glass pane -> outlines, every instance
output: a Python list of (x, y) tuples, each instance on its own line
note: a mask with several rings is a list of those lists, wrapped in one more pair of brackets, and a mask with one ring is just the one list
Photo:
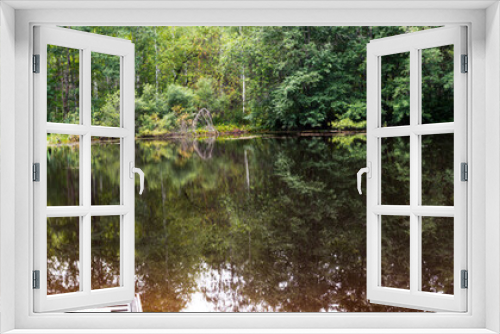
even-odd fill
[(80, 66), (79, 59), (81, 50), (57, 46), (49, 45), (47, 47), (47, 121), (61, 123), (79, 124), (79, 74)]
[(94, 290), (120, 286), (120, 216), (100, 216), (91, 218), (91, 245), (92, 277), (91, 288)]
[(447, 217), (422, 217), (422, 291), (453, 294), (454, 272), (454, 219)]
[(454, 206), (454, 134), (440, 134), (438, 135), (430, 135), (422, 136), (422, 205), (450, 206)]
[(408, 289), (410, 288), (410, 224), (409, 217), (393, 216), (382, 216), (381, 221), (382, 244), (381, 251), (381, 284), (385, 287)]
[(92, 107), (91, 124), (94, 125), (116, 127), (120, 127), (120, 62), (121, 58), (118, 56), (92, 52)]
[(92, 205), (120, 205), (120, 140), (101, 137), (92, 137), (91, 162), (92, 166), (91, 177), (91, 191), (92, 195), (91, 202)]
[(55, 134), (47, 134), (47, 206), (76, 206), (80, 204), (79, 199), (79, 181), (80, 177), (79, 170), (79, 140), (79, 136)]
[(410, 62), (410, 52), (381, 56), (381, 126), (401, 126), (410, 124), (410, 74), (409, 70)]
[(453, 45), (449, 45), (433, 48), (425, 49), (421, 50), (422, 62), (422, 123), (425, 124), (429, 123), (454, 122), (454, 49)]
[(79, 291), (79, 241), (80, 221), (80, 217), (62, 217), (58, 218), (47, 218), (47, 294), (50, 295)]
[(410, 137), (391, 137), (381, 139), (381, 159), (382, 171), (381, 176), (382, 204), (387, 205), (409, 205), (410, 197)]

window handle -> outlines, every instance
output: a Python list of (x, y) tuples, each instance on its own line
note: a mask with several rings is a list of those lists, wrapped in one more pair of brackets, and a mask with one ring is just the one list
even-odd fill
[(131, 179), (134, 179), (134, 175), (135, 173), (139, 174), (140, 180), (140, 187), (139, 194), (142, 195), (144, 188), (144, 172), (139, 168), (134, 167), (134, 163), (131, 161), (129, 164), (129, 168), (130, 172), (129, 175)]
[(367, 162), (368, 166), (364, 168), (361, 168), (357, 173), (357, 187), (359, 194), (362, 194), (361, 185), (361, 178), (363, 173), (367, 173), (367, 178), (371, 178), (371, 162)]

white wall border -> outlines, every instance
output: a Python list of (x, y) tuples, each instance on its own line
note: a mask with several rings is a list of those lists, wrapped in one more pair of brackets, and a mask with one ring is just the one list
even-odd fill
[(500, 321), (498, 317), (500, 310), (500, 283), (497, 279), (500, 275), (500, 244), (498, 240), (500, 233), (500, 194), (498, 190), (500, 186), (500, 151), (499, 147), (500, 139), (500, 27), (500, 5), (496, 3), (487, 9), (486, 21), (485, 66), (487, 70), (486, 83), (486, 121), (485, 164), (485, 172), (488, 176), (488, 180), (485, 186), (486, 196), (486, 255), (496, 255), (495, 261), (487, 261), (485, 276), (487, 289), (488, 292), (485, 297), (486, 305), (486, 327), (500, 333)]
[(1, 296), (0, 313), (0, 332), (14, 328), (14, 312), (15, 296), (13, 286), (15, 286), (14, 274), (14, 258), (5, 256), (14, 250), (15, 208), (14, 194), (15, 184), (15, 148), (13, 140), (15, 136), (14, 118), (15, 102), (15, 28), (15, 11), (9, 6), (4, 3), (0, 3), (1, 42), (0, 55), (0, 66), (1, 70), (0, 81), (0, 155), (0, 230), (0, 273), (7, 273), (1, 274), (0, 285)]
[[(430, 328), (447, 327), (454, 328), (452, 332), (472, 332), (458, 328), (484, 328), (486, 324), (496, 333), (500, 315), (498, 311), (485, 312), (485, 291), (500, 283), (498, 270), (491, 272), (492, 276), (485, 280), (485, 162), (485, 143), (491, 140), (485, 132), (485, 110), (486, 96), (491, 103), (494, 86), (485, 86), (487, 74), (492, 84), (498, 84), (499, 80), (491, 71), (485, 71), (485, 10), (390, 10), (386, 9), (354, 10), (303, 10), (260, 10), (256, 9), (234, 10), (181, 10), (20, 10), (16, 11), (15, 121), (10, 117), (2, 127), (9, 127), (15, 134), (15, 143), (8, 137), (2, 138), (2, 147), (15, 144), (15, 243), (2, 244), (2, 267), (5, 260), (13, 265), (12, 254), (15, 254), (15, 272), (2, 272), (2, 287), (4, 281), (15, 282), (15, 298), (6, 297), (2, 288), (2, 328), (5, 321), (10, 321), (3, 312), (7, 302), (10, 308), (15, 310), (15, 328), (21, 329), (50, 328), (124, 328), (118, 332), (124, 333), (125, 329), (140, 328), (160, 329), (167, 327), (172, 329), (183, 328), (255, 328), (260, 330), (253, 331), (245, 330), (240, 332), (265, 332), (265, 328), (300, 329), (304, 333), (309, 328), (347, 328), (340, 331), (332, 330), (326, 331), (333, 333), (377, 332), (376, 328), (402, 328), (410, 326), (421, 330), (408, 331), (401, 329), (396, 332), (443, 332)], [(469, 222), (474, 223), (474, 230), (469, 229), (474, 247), (469, 246), (471, 279), (469, 293), (472, 312), (465, 314), (389, 314), (371, 313), (349, 314), (151, 314), (103, 315), (31, 314), (32, 302), (30, 286), (30, 273), (32, 264), (27, 260), (31, 251), (32, 233), (30, 168), (32, 160), (31, 142), (32, 134), (30, 95), (31, 89), (30, 61), (31, 37), (30, 28), (32, 24), (56, 24), (79, 25), (195, 25), (398, 25), (471, 24), (472, 49), (470, 53), (472, 59), (470, 81), (473, 93), (469, 103), (472, 108), (469, 120), (469, 134), (474, 137), (469, 151), (472, 155), (470, 195), (472, 199), (472, 206), (469, 212)], [(486, 254), (488, 266), (498, 260), (499, 253)], [(487, 302), (489, 307), (498, 307), (499, 299), (493, 295)], [(488, 40), (488, 48), (498, 48), (498, 38), (493, 37)], [(2, 66), (2, 84), (14, 81), (14, 76), (6, 76)], [(492, 140), (487, 150), (500, 150), (500, 142)], [(2, 89), (2, 116), (5, 112), (3, 105), (6, 98), (11, 102), (13, 95), (7, 96)], [(498, 26), (498, 15), (490, 15), (490, 24)], [(500, 234), (491, 235), (490, 242), (500, 243)], [(489, 189), (500, 198), (500, 189)], [(97, 331), (78, 330), (70, 332), (93, 333)], [(2, 219), (2, 229), (10, 224)], [(10, 152), (2, 150), (2, 162), (5, 155)], [(5, 44), (2, 39), (2, 53)], [(354, 327), (360, 330), (347, 330)], [(28, 331), (15, 331), (22, 334)]]

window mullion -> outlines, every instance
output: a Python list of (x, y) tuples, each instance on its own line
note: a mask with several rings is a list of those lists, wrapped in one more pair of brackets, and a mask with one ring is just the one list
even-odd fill
[(96, 126), (77, 124), (68, 124), (47, 122), (47, 133), (53, 133), (71, 135), (77, 135), (81, 136), (85, 135), (89, 133), (93, 136), (99, 137), (122, 138), (126, 137), (130, 134), (128, 130), (123, 128), (116, 128), (110, 127)]
[[(418, 208), (422, 207), (422, 135), (426, 131), (417, 131), (422, 128), (431, 128), (423, 126), (422, 117), (422, 51), (418, 48), (415, 53), (416, 61), (415, 59), (416, 67), (416, 80), (417, 84), (416, 91), (416, 100), (415, 104), (416, 110), (416, 122), (414, 127), (417, 138), (416, 145), (417, 143), (417, 158), (418, 160), (416, 165), (418, 179), (416, 180), (417, 184), (417, 193), (416, 197)], [(420, 214), (417, 219), (417, 224), (418, 228), (416, 237), (418, 250), (417, 279), (416, 283), (417, 285), (418, 291), (422, 291), (422, 247), (422, 215)], [(447, 123), (442, 125), (444, 127), (437, 127), (438, 130), (445, 131), (445, 127), (447, 126), (453, 130), (453, 123)]]
[[(415, 125), (417, 126), (412, 127), (412, 131), (416, 134), (421, 135), (431, 135), (438, 134), (455, 133), (455, 127), (454, 122), (447, 122), (445, 123), (421, 124)], [(419, 99), (419, 122), (421, 118), (421, 98)], [(419, 96), (421, 96), (421, 89), (419, 86)]]
[(410, 126), (412, 129), (410, 136), (410, 205), (411, 209), (410, 220), (410, 289), (411, 293), (415, 293), (419, 291), (420, 261), (420, 251), (419, 240), (420, 230), (419, 225), (420, 217), (412, 210), (420, 204), (419, 196), (420, 192), (420, 186), (419, 182), (421, 173), (419, 151), (419, 136), (413, 130), (419, 124), (419, 72), (420, 68), (419, 63), (419, 50), (414, 48), (410, 50)]
[(375, 205), (372, 210), (374, 214), (381, 215), (409, 216), (412, 214), (422, 217), (454, 217), (455, 213), (455, 208), (452, 206), (415, 206), (411, 207), (406, 205)]
[[(88, 128), (91, 124), (91, 50), (87, 48), (83, 50), (82, 72), (81, 76), (83, 89), (81, 90), (82, 98), (82, 110), (81, 114), (82, 124)], [(83, 249), (82, 253), (83, 258), (81, 263), (82, 273), (81, 278), (83, 282), (83, 291), (87, 293), (91, 292), (91, 216), (89, 211), (83, 218), (83, 233), (81, 237), (80, 243)], [(83, 137), (82, 143), (83, 149), (82, 159), (83, 175), (81, 179), (83, 192), (82, 197), (84, 206), (90, 209), (91, 203), (91, 135), (88, 131)]]
[(130, 132), (125, 129), (121, 128), (117, 128), (98, 126), (89, 126), (89, 131), (92, 136), (100, 137), (121, 138), (125, 137), (130, 134), (128, 133)]
[[(80, 216), (79, 219), (79, 263), (78, 267), (80, 275), (80, 279), (83, 279), (83, 275), (86, 269), (83, 266), (85, 262), (85, 248), (82, 241), (85, 230), (85, 221), (84, 217)], [(82, 133), (79, 137), (80, 146), (79, 147), (79, 182), (82, 183), (84, 179), (84, 162), (82, 158), (85, 152), (83, 145), (84, 136)], [(82, 99), (80, 97), (79, 102), (79, 114), (80, 125), (83, 125), (83, 121), (82, 117), (84, 104)], [(79, 188), (79, 192), (80, 206), (84, 206), (84, 188), (80, 183)], [(84, 62), (79, 62), (79, 71), (80, 77), (83, 72), (84, 66)], [(84, 80), (79, 80), (79, 92), (83, 92)], [(84, 59), (83, 49), (79, 49), (79, 59)], [(82, 284), (79, 284), (79, 290), (84, 292), (84, 281), (82, 281)]]
[(419, 124), (411, 126), (379, 127), (381, 128), (374, 129), (373, 134), (377, 137), (383, 138), (394, 137), (408, 136), (412, 133), (420, 135), (431, 135), (438, 134), (455, 133), (455, 126), (453, 122), (447, 122), (445, 123), (423, 124)]
[(108, 216), (123, 215), (128, 213), (130, 208), (123, 205), (94, 205), (90, 207), (90, 212), (92, 216)]
[[(88, 127), (85, 126), (81, 124), (73, 124), (59, 123), (47, 122), (46, 129), (47, 129), (47, 133), (51, 133), (71, 135), (80, 135), (80, 136), (84, 135), (89, 131)], [(80, 109), (82, 108), (82, 104), (80, 104)]]
[(80, 237), (81, 250), (83, 249), (81, 257), (82, 258), (82, 262), (80, 266), (82, 270), (81, 279), (82, 291), (86, 293), (90, 293), (91, 289), (91, 217), (89, 213), (82, 218), (83, 224), (83, 233)]

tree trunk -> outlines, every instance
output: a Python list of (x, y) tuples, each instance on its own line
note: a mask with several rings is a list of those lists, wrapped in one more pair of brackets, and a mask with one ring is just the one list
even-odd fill
[(157, 36), (157, 28), (155, 25), (154, 30), (154, 39), (155, 57), (155, 89), (156, 97), (158, 94), (158, 85), (159, 87), (158, 77), (159, 71), (157, 55), (158, 56)]
[(65, 82), (66, 71), (65, 71), (63, 62), (63, 58), (61, 57), (60, 61), (61, 71), (61, 93), (62, 103), (63, 115), (63, 119), (67, 119), (67, 94)]
[[(242, 44), (240, 53), (242, 68), (241, 74), (242, 90), (242, 113), (245, 114), (245, 104), (246, 96), (245, 77), (245, 70), (244, 55), (243, 46)], [(241, 25), (239, 28), (240, 38), (243, 39), (242, 29)]]

